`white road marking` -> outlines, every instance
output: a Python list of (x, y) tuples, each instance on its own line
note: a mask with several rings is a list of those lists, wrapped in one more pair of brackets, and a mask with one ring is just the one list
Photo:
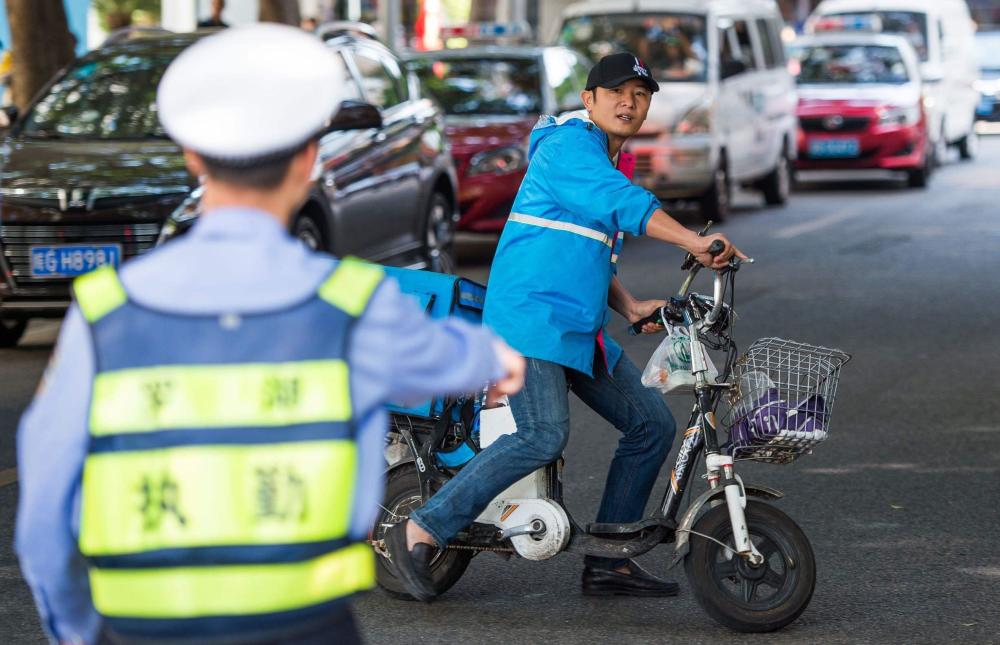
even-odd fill
[(25, 345), (48, 344), (53, 344), (57, 339), (62, 323), (62, 319), (53, 319), (51, 320), (36, 320), (31, 322), (22, 339), (21, 343)]
[(775, 235), (776, 238), (783, 239), (789, 239), (800, 235), (817, 231), (841, 222), (849, 220), (860, 216), (864, 214), (863, 210), (851, 208), (835, 212), (817, 219), (804, 222), (779, 230)]
[(16, 483), (18, 480), (17, 468), (11, 468), (9, 469), (0, 470), (0, 488)]
[(961, 568), (957, 569), (964, 573), (975, 575), (977, 575), (1000, 578), (1000, 566), (981, 566), (983, 567)]

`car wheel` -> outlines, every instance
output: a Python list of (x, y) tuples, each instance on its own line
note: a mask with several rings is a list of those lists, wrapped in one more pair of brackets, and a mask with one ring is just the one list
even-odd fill
[(969, 160), (974, 159), (978, 151), (978, 142), (979, 144), (978, 134), (973, 130), (960, 140), (958, 144), (959, 155), (962, 160)]
[(907, 185), (911, 188), (925, 188), (928, 186), (930, 170), (927, 164), (923, 166), (915, 169), (908, 170), (907, 175)]
[(0, 319), (0, 347), (15, 347), (23, 335), (26, 329), (28, 322), (27, 320), (6, 320)]
[(327, 243), (323, 231), (318, 222), (312, 217), (308, 215), (301, 215), (295, 222), (292, 229), (292, 235), (301, 241), (309, 248), (314, 251), (327, 251)]
[(760, 187), (763, 193), (766, 204), (770, 206), (782, 206), (786, 204), (791, 190), (792, 179), (791, 174), (791, 165), (785, 152), (781, 152), (776, 165), (769, 175), (762, 180)]
[(430, 200), (425, 218), (424, 232), (423, 253), (428, 270), (443, 273), (454, 273), (455, 268), (454, 253), (455, 224), (452, 205), (449, 199), (441, 193), (435, 192)]
[(948, 145), (945, 134), (944, 125), (937, 139), (931, 142), (932, 154), (932, 167), (937, 168), (943, 166), (947, 157)]
[(713, 176), (712, 184), (708, 190), (702, 197), (700, 201), (702, 219), (706, 221), (710, 220), (717, 223), (723, 222), (729, 213), (732, 193), (732, 187), (725, 161), (723, 158)]

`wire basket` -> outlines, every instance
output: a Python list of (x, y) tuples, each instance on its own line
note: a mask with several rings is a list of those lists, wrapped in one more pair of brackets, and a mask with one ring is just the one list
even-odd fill
[(754, 342), (736, 363), (731, 378), (730, 409), (724, 418), (724, 424), (729, 428), (731, 452), (734, 458), (781, 464), (793, 461), (827, 438), (841, 368), (851, 357), (842, 351), (775, 338), (764, 338)]

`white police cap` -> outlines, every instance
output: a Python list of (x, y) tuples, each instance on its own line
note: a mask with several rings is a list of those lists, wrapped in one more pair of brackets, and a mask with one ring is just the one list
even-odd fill
[(317, 38), (297, 28), (278, 24), (257, 24), (231, 28), (200, 40), (185, 50), (169, 65), (159, 85), (157, 103), (160, 120), (166, 132), (180, 145), (217, 161), (238, 163), (293, 151), (318, 133), (335, 113), (343, 97), (344, 73), (333, 52)]

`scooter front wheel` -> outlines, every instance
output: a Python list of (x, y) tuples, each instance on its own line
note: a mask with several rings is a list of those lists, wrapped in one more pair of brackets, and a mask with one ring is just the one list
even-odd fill
[(797, 524), (787, 515), (773, 506), (749, 499), (745, 513), (751, 540), (765, 561), (756, 566), (718, 543), (734, 546), (733, 534), (727, 505), (721, 504), (709, 510), (694, 524), (690, 538), (690, 549), (685, 561), (685, 569), (697, 601), (714, 620), (738, 632), (769, 632), (783, 628), (798, 618), (810, 602), (816, 582), (815, 558), (809, 541)]
[[(394, 469), (390, 474), (386, 483), (385, 498), (372, 532), (372, 537), (376, 540), (381, 540), (389, 527), (408, 518), (410, 513), (422, 506), (419, 479), (415, 467), (411, 464)], [(446, 550), (437, 555), (431, 563), (431, 575), (435, 592), (439, 595), (444, 593), (458, 581), (465, 571), (473, 555), (472, 551)], [(394, 598), (409, 600), (414, 599), (406, 590), (402, 582), (397, 579), (389, 562), (383, 556), (376, 556), (376, 580), (379, 587)]]

